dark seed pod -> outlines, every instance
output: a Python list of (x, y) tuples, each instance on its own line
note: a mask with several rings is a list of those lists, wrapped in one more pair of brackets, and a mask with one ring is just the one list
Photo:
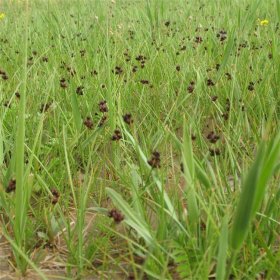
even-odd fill
[(12, 192), (16, 190), (16, 180), (15, 179), (11, 179), (9, 182), (8, 187), (7, 185), (6, 192), (8, 193)]
[(160, 153), (156, 151), (155, 150), (152, 154), (152, 155), (151, 159), (148, 160), (148, 164), (153, 168), (160, 168), (161, 166), (161, 164)]
[(89, 117), (88, 117), (84, 120), (83, 124), (89, 129), (92, 129), (93, 127), (93, 122), (91, 118)]
[(121, 131), (118, 129), (117, 128), (114, 132), (114, 133), (111, 139), (113, 140), (111, 141), (120, 141), (118, 140), (122, 139)]
[(113, 219), (115, 223), (119, 223), (124, 220), (124, 216), (120, 211), (116, 209), (113, 209), (108, 212), (108, 217), (113, 218)]
[(123, 118), (124, 122), (128, 124), (129, 125), (131, 125), (133, 122), (132, 115), (129, 113), (128, 113), (124, 115)]

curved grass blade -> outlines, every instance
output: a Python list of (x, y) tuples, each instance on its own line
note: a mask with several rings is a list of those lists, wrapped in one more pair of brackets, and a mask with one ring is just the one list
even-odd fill
[(40, 277), (40, 279), (47, 280), (49, 279), (42, 273), (42, 272), (28, 257), (17, 244), (13, 239), (9, 237), (8, 233), (4, 232), (2, 232), (5, 237), (6, 238), (13, 248), (22, 259), (31, 267), (35, 270)]
[(109, 196), (118, 209), (124, 214), (125, 218), (125, 222), (130, 226), (135, 229), (138, 234), (146, 241), (147, 245), (151, 245), (156, 243), (154, 241), (153, 243), (153, 238), (150, 232), (149, 228), (147, 224), (134, 210), (122, 197), (122, 196), (112, 189), (110, 188), (106, 188), (106, 190)]
[(224, 71), (223, 71), (228, 63), (229, 59), (233, 49), (234, 49), (235, 43), (235, 28), (233, 28), (230, 33), (230, 36), (224, 53), (223, 60), (219, 69), (218, 81), (220, 79)]
[(221, 232), (219, 240), (219, 248), (217, 261), (216, 278), (217, 280), (221, 280), (225, 279), (226, 271), (227, 250), (228, 248), (228, 219), (227, 214), (223, 219)]
[(231, 245), (234, 250), (239, 250), (248, 232), (252, 215), (254, 200), (255, 195), (258, 183), (259, 174), (264, 160), (264, 154), (265, 152), (264, 145), (261, 145), (257, 156), (255, 161), (248, 174), (243, 185), (241, 195), (238, 204), (233, 224), (232, 233)]
[(4, 142), (2, 128), (1, 129), (2, 125), (2, 121), (1, 120), (0, 131), (0, 166), (1, 166), (4, 160)]
[(259, 208), (263, 198), (265, 194), (267, 184), (269, 180), (277, 170), (278, 163), (280, 158), (280, 133), (279, 133), (274, 140), (269, 142), (266, 152), (266, 155), (264, 163), (259, 177), (257, 190), (253, 208), (253, 213), (257, 212)]
[(190, 224), (193, 229), (194, 232), (196, 232), (196, 226), (198, 225), (199, 219), (199, 211), (196, 197), (195, 184), (196, 177), (195, 174), (195, 161), (192, 147), (191, 138), (185, 127), (184, 136), (183, 149), (182, 154), (184, 166), (184, 175), (186, 182), (186, 195), (188, 206), (188, 212), (189, 220)]
[(81, 119), (82, 119), (78, 104), (77, 96), (76, 95), (74, 91), (71, 96), (71, 104), (73, 116), (74, 122), (77, 132), (78, 133), (80, 132), (82, 125)]
[(263, 143), (260, 147), (256, 159), (249, 172), (245, 180), (243, 185), (241, 195), (238, 204), (236, 213), (234, 219), (232, 231), (231, 245), (234, 250), (239, 250), (242, 244), (245, 239), (250, 226), (251, 221), (255, 215), (265, 194), (266, 186), (269, 180), (272, 176), (280, 156), (280, 139), (279, 134), (274, 140), (269, 143)]

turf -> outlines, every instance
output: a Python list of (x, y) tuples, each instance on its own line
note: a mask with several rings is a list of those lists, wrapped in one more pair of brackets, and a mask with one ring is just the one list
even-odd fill
[(233, 1), (155, 0), (79, 0), (17, 1), (13, 0), (0, 2), (0, 97), (0, 239), (1, 277), (36, 279), (280, 279), (279, 228), (280, 224), (279, 191), (280, 143), (279, 123), (280, 117), (280, 29), (280, 1), (237, 0)]

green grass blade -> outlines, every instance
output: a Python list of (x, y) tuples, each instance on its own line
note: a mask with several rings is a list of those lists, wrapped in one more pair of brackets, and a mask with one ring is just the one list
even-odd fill
[(195, 173), (197, 177), (197, 178), (203, 186), (204, 185), (208, 190), (211, 186), (211, 183), (208, 177), (208, 176), (199, 162), (195, 158)]
[(109, 196), (118, 209), (124, 214), (126, 223), (136, 230), (139, 235), (140, 236), (146, 241), (147, 245), (151, 245), (154, 244), (152, 235), (151, 234), (149, 228), (147, 224), (129, 205), (117, 192), (110, 188), (106, 188), (106, 190)]
[(280, 21), (280, 0), (276, 0), (277, 13), (278, 17), (278, 21)]
[(233, 28), (230, 33), (230, 36), (224, 53), (222, 62), (220, 67), (219, 70), (218, 80), (220, 79), (224, 72), (224, 70), (229, 61), (230, 56), (234, 48), (235, 44), (235, 28)]
[(225, 216), (222, 223), (222, 227), (220, 236), (219, 241), (219, 248), (217, 262), (216, 277), (217, 280), (221, 280), (225, 279), (226, 271), (227, 250), (228, 248), (228, 218), (229, 217)]
[(257, 10), (262, 1), (263, 0), (255, 0), (253, 3), (253, 0), (250, 6), (249, 6), (250, 8), (245, 12), (245, 16), (243, 13), (243, 19), (241, 27), (241, 31), (242, 31), (246, 28), (245, 27), (248, 29), (251, 29), (253, 24), (254, 24), (257, 18), (256, 19)]
[(22, 249), (18, 246), (16, 242), (14, 242), (12, 238), (10, 238), (8, 234), (4, 232), (3, 232), (5, 237), (12, 246), (15, 252), (16, 250), (17, 254), (21, 256), (21, 258), (25, 260), (30, 266), (31, 267), (37, 272), (40, 277), (40, 279), (44, 280), (48, 280), (48, 279), (42, 272), (28, 257)]
[(280, 151), (280, 147), (279, 134), (272, 142), (268, 143), (264, 143), (261, 145), (255, 161), (248, 174), (243, 184), (241, 193), (233, 223), (231, 245), (234, 250), (239, 250), (246, 236), (250, 226), (250, 222), (253, 218), (265, 194), (266, 186), (269, 180), (272, 176), (276, 166), (279, 159)]
[(79, 109), (77, 97), (75, 92), (73, 92), (71, 96), (71, 101), (72, 111), (74, 122), (77, 132), (78, 133), (80, 132), (82, 125), (82, 119), (81, 114)]
[(192, 144), (190, 134), (188, 133), (186, 127), (184, 132), (183, 153), (184, 172), (184, 176), (186, 181), (186, 194), (188, 206), (188, 213), (189, 221), (194, 230), (195, 230), (199, 220), (199, 211), (196, 197), (195, 186), (195, 162), (192, 148)]
[(2, 122), (0, 119), (0, 166), (1, 166), (4, 160), (4, 141), (2, 127)]
[(257, 212), (259, 208), (263, 198), (265, 194), (267, 184), (269, 180), (273, 175), (276, 170), (277, 166), (277, 162), (279, 162), (280, 156), (280, 133), (279, 133), (276, 138), (272, 141), (269, 142), (266, 152), (266, 157), (259, 177), (257, 189), (253, 209), (253, 213)]
[(265, 153), (264, 145), (261, 145), (257, 157), (246, 178), (242, 187), (241, 195), (238, 203), (236, 212), (233, 223), (231, 245), (234, 250), (239, 250), (248, 232), (252, 215), (255, 194), (258, 183), (259, 174), (263, 163), (264, 157), (264, 151)]
[[(180, 223), (176, 214), (176, 212), (170, 198), (169, 197), (167, 193), (163, 188), (161, 181), (157, 178), (157, 176), (153, 170), (152, 171), (152, 177), (157, 187), (162, 194), (163, 192), (163, 196), (166, 207), (171, 217), (179, 224), (181, 224)], [(146, 169), (150, 171), (151, 169), (150, 164), (149, 166), (147, 158), (141, 148), (136, 142), (132, 135), (126, 130), (124, 126), (123, 125), (123, 129), (126, 135), (137, 152), (142, 160), (144, 165), (145, 165)]]
[[(26, 4), (25, 37), (25, 55), (23, 61), (23, 85), (22, 92), (20, 100), (18, 118), (16, 137), (15, 162), (16, 161), (15, 167), (16, 179), (16, 187), (15, 210), (15, 219), (13, 224), (13, 228), (15, 236), (15, 242), (18, 248), (25, 253), (26, 232), (27, 213), (28, 203), (28, 187), (24, 179), (24, 161), (25, 139), (25, 132), (26, 96), (27, 81), (28, 71), (27, 67), (28, 51), (28, 36), (29, 32), (28, 19), (28, 0)], [(15, 256), (20, 270), (24, 273), (27, 267), (27, 263), (25, 259), (20, 256), (17, 251), (14, 251)]]

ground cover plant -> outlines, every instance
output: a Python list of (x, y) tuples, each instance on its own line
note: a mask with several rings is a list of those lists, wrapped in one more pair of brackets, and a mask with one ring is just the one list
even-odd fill
[(84, 0), (0, 1), (0, 268), (0, 279), (157, 279), (280, 279), (280, 228), (279, 188), (280, 146), (279, 120), (280, 116), (280, 29), (280, 1), (237, 0), (233, 1), (179, 0)]

